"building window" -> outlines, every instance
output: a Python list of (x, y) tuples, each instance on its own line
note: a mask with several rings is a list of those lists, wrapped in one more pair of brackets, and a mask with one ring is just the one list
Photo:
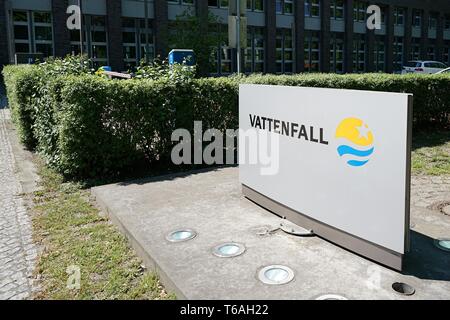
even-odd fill
[(265, 54), (264, 37), (263, 28), (257, 27), (248, 27), (247, 43), (247, 47), (245, 50), (245, 73), (260, 72), (264, 72), (265, 70), (264, 64)]
[(394, 24), (398, 26), (402, 26), (404, 25), (405, 15), (405, 10), (404, 8), (400, 8), (396, 7), (394, 10)]
[[(264, 0), (247, 0), (247, 10), (252, 11), (257, 11), (262, 12), (264, 9)], [(240, 0), (243, 1), (245, 0)]]
[[(106, 27), (106, 20), (105, 16), (83, 15), (83, 53), (87, 53), (93, 62), (93, 67), (96, 68), (108, 64), (108, 51), (107, 40), (108, 42)], [(70, 34), (71, 48), (73, 54), (77, 54), (80, 53), (80, 30), (71, 30)]]
[(344, 34), (342, 33), (332, 33), (330, 39), (330, 51), (331, 49), (330, 58), (330, 71), (336, 73), (343, 73), (344, 69)]
[[(78, 30), (70, 30), (70, 39), (71, 51), (72, 55), (80, 54), (80, 31)], [(82, 27), (83, 31), (83, 53), (87, 55), (87, 41), (86, 30), (86, 26), (84, 23)], [(85, 16), (83, 16), (83, 19), (85, 19)]]
[[(146, 31), (145, 26), (145, 19), (139, 19), (139, 33), (140, 43), (139, 41), (140, 49), (140, 54), (139, 58), (142, 59), (146, 59), (146, 56), (148, 61), (152, 61), (155, 57), (154, 50), (154, 38), (153, 31), (151, 28), (152, 23), (150, 21), (148, 24), (148, 28)], [(148, 46), (147, 43), (147, 38), (148, 40)], [(147, 46), (148, 48), (148, 53), (147, 50)]]
[(194, 5), (195, 4), (194, 0), (167, 0), (167, 2), (175, 4)]
[(361, 73), (365, 71), (365, 60), (366, 48), (365, 35), (363, 34), (355, 34), (353, 40), (353, 71)]
[(52, 16), (50, 12), (33, 12), (34, 41), (35, 51), (37, 53), (42, 53), (46, 57), (53, 56), (53, 33)]
[(393, 53), (394, 63), (394, 71), (401, 71), (402, 69), (403, 64), (404, 46), (404, 42), (403, 37), (394, 37)]
[(429, 39), (428, 45), (427, 48), (427, 59), (429, 60), (433, 60), (433, 62), (436, 58), (436, 45), (435, 40)]
[(304, 44), (304, 68), (305, 72), (319, 72), (320, 68), (320, 36), (319, 32), (315, 31), (305, 31)]
[[(123, 46), (124, 54), (124, 61), (127, 68), (131, 69), (138, 65), (141, 60), (145, 60), (152, 61), (154, 58), (154, 37), (151, 27), (151, 21), (149, 21), (149, 27), (146, 33), (145, 19), (123, 18), (122, 23)], [(148, 47), (147, 44), (147, 38), (148, 40)], [(148, 34), (148, 39), (146, 35), (146, 34)]]
[(331, 0), (330, 7), (330, 15), (331, 19), (339, 20), (343, 20), (344, 18), (344, 0)]
[(304, 2), (305, 8), (305, 16), (308, 17), (320, 17), (320, 0), (305, 0), (305, 4)]
[(450, 65), (450, 41), (445, 41), (443, 55), (443, 62), (448, 65)]
[(14, 41), (15, 53), (30, 53), (31, 51), (30, 45), (31, 43), (29, 35), (30, 34), (29, 29), (29, 25), (28, 12), (24, 11), (13, 11), (13, 23)]
[(411, 44), (409, 60), (413, 61), (421, 59), (420, 58), (420, 38), (412, 38), (411, 40)]
[(91, 16), (90, 25), (90, 56), (94, 63), (94, 67), (97, 67), (108, 64), (107, 34), (106, 29), (106, 20), (105, 16)]
[(437, 27), (438, 14), (436, 13), (430, 13), (429, 18), (429, 28), (432, 29), (436, 29)]
[(137, 32), (136, 23), (135, 19), (129, 18), (122, 18), (122, 26), (123, 48), (123, 53), (125, 65), (127, 69), (135, 68), (139, 61), (138, 52), (137, 47), (138, 49), (138, 39)]
[(50, 12), (15, 11), (12, 14), (13, 19), (14, 45), (14, 49), (16, 53), (42, 53), (45, 58), (53, 55), (53, 33), (52, 16)]
[[(208, 5), (209, 7), (224, 8), (228, 8), (228, 0), (208, 0)], [(234, 1), (236, 0), (232, 0)]]
[(227, 75), (232, 73), (232, 49), (227, 46), (228, 41), (227, 26), (225, 25), (218, 25), (210, 27), (212, 31), (215, 27), (218, 40), (218, 45), (212, 49), (211, 54), (211, 58), (210, 71), (211, 75)]
[(376, 72), (384, 72), (385, 70), (385, 51), (386, 47), (385, 42), (385, 37), (383, 36), (377, 36), (375, 37), (374, 50), (374, 67)]
[(294, 56), (294, 49), (292, 33), (292, 29), (277, 29), (276, 44), (276, 63), (277, 73), (288, 73), (288, 74), (293, 72)]
[(414, 9), (413, 12), (412, 16), (413, 22), (412, 20), (412, 25), (416, 27), (421, 27), (422, 17), (422, 12), (419, 10)]
[(381, 14), (381, 24), (385, 24), (386, 20), (386, 14), (387, 8), (382, 6), (380, 6)]
[(355, 1), (354, 3), (353, 10), (353, 20), (357, 22), (364, 22), (366, 21), (367, 11), (367, 7), (368, 7), (367, 3), (359, 1)]
[(444, 28), (446, 31), (450, 30), (450, 15), (445, 15), (444, 20)]
[(281, 14), (293, 14), (293, 0), (276, 0), (276, 13)]
[(223, 43), (222, 43), (219, 49), (220, 49), (220, 53), (219, 57), (220, 59), (219, 63), (220, 67), (219, 74), (224, 75), (231, 74), (232, 72), (232, 50), (227, 46), (225, 42)]

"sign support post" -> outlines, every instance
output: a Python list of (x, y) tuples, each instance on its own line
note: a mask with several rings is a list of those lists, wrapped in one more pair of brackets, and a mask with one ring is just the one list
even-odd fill
[(242, 49), (246, 48), (247, 42), (247, 30), (246, 7), (246, 1), (242, 0), (232, 0), (229, 5), (228, 28), (229, 48), (236, 48), (236, 68), (238, 74), (242, 73)]

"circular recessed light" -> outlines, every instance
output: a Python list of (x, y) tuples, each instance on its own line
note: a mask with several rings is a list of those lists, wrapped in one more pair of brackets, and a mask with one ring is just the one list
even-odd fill
[(347, 300), (349, 299), (341, 295), (335, 294), (324, 294), (326, 295), (322, 295), (314, 299), (317, 300)]
[(294, 278), (294, 274), (293, 270), (286, 266), (280, 265), (272, 265), (262, 268), (258, 273), (258, 279), (262, 282), (266, 284), (273, 285), (278, 285), (285, 284), (291, 282)]
[(409, 296), (414, 294), (415, 293), (415, 289), (411, 286), (405, 283), (396, 282), (392, 284), (392, 286), (393, 290), (400, 294)]
[(442, 250), (450, 252), (450, 239), (436, 239), (434, 242), (435, 246)]
[(237, 243), (225, 243), (217, 246), (213, 248), (213, 254), (219, 257), (235, 257), (240, 255), (245, 252), (245, 247), (243, 244)]
[(171, 242), (179, 242), (191, 240), (197, 236), (197, 232), (191, 229), (179, 229), (169, 233), (166, 237), (167, 240)]

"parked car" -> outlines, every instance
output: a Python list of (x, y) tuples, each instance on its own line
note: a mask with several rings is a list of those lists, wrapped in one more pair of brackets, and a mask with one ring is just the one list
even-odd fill
[(450, 68), (445, 68), (447, 69), (444, 69), (436, 73), (437, 74), (450, 74)]
[(434, 74), (447, 68), (448, 67), (444, 64), (440, 62), (434, 61), (408, 61), (403, 67), (402, 74), (414, 73), (429, 74)]

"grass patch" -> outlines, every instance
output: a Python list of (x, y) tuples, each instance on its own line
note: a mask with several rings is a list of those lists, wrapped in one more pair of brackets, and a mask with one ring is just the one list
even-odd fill
[[(88, 191), (82, 189), (81, 185), (63, 181), (63, 177), (38, 160), (38, 169), (41, 180), (41, 190), (34, 193), (34, 206), (33, 226), (36, 239), (42, 246), (43, 251), (39, 258), (36, 271), (41, 289), (33, 298), (40, 299), (173, 299), (174, 295), (168, 295), (164, 290), (155, 274), (146, 272), (142, 266), (142, 262), (128, 245), (126, 238), (104, 217), (100, 216), (98, 210), (90, 203)], [(69, 266), (79, 266), (81, 273), (80, 289), (67, 289), (67, 283), (69, 276), (66, 271)]]
[(412, 173), (418, 175), (450, 175), (450, 130), (444, 130), (446, 131), (430, 132), (418, 132), (413, 138), (412, 165)]

